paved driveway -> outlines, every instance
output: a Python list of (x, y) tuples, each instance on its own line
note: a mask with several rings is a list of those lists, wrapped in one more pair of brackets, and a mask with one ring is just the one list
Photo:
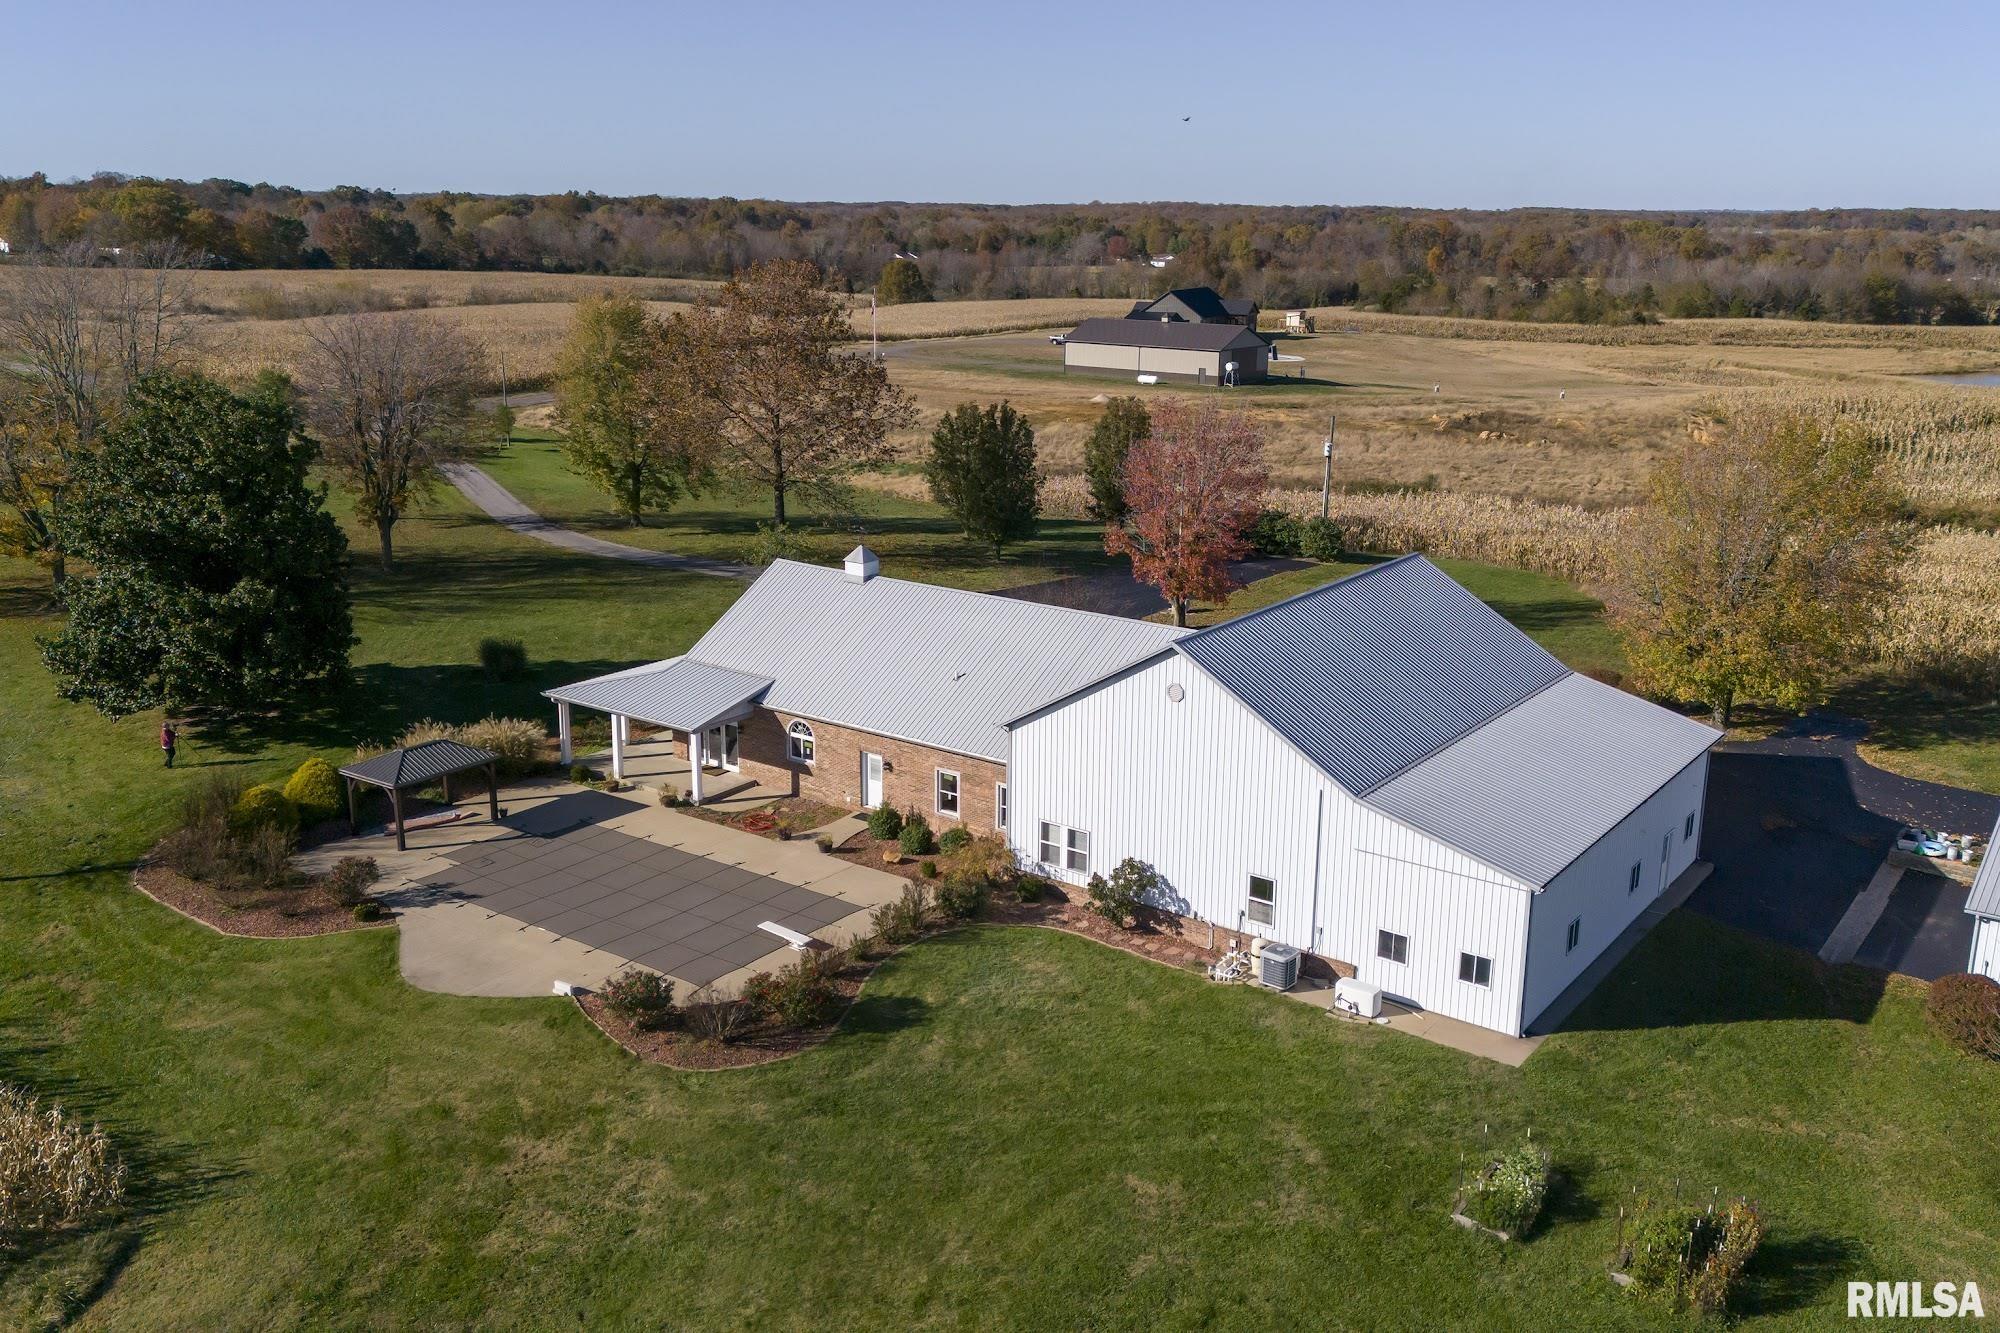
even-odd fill
[[(1897, 829), (1906, 822), (1960, 832), (1992, 828), (2000, 798), (1887, 773), (1862, 760), (1854, 748), (1866, 729), (1853, 720), (1816, 713), (1766, 740), (1722, 747), (1713, 755), (1702, 853), (1716, 865), (1715, 874), (1689, 899), (1689, 908), (1758, 934), (1817, 953), (1883, 861)], [(1964, 969), (1971, 942), (1963, 887), (1923, 872), (1904, 872), (1854, 959), (1869, 966), (1926, 979)]]

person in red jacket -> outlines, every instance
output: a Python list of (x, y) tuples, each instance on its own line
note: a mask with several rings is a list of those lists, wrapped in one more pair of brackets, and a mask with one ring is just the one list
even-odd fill
[(173, 768), (177, 741), (177, 733), (172, 723), (168, 721), (163, 724), (160, 734), (160, 746), (164, 754), (165, 768)]

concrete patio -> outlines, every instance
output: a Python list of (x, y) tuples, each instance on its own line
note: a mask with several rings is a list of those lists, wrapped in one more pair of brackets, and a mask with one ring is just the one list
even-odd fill
[(503, 788), (499, 825), (479, 816), (410, 830), (408, 851), (396, 850), (393, 834), (381, 829), (322, 845), (300, 859), (306, 870), (322, 869), (343, 856), (372, 856), (383, 873), (373, 895), (399, 915), (399, 969), (412, 986), (451, 994), (548, 995), (558, 980), (594, 988), (635, 960), (671, 976), (687, 991), (708, 983), (730, 993), (750, 974), (784, 967), (799, 956), (783, 940), (757, 928), (766, 919), (837, 944), (853, 937), (878, 905), (901, 895), (903, 879), (823, 854), (810, 842), (778, 842), (660, 807), (656, 799), (601, 792), (564, 782), (546, 781)]
[[(694, 785), (690, 762), (678, 753), (670, 732), (628, 741), (622, 746), (622, 779), (643, 791), (655, 793), (670, 788), (683, 795), (691, 793)], [(709, 765), (703, 769), (701, 807), (733, 814), (756, 808), (790, 793), (763, 786), (740, 773)], [(609, 779), (614, 765), (611, 749), (579, 757), (579, 761)]]

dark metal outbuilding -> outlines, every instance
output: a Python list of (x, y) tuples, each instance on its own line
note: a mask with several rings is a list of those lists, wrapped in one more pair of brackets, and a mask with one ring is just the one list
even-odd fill
[(492, 752), (443, 738), (393, 750), (343, 767), (339, 771), (346, 782), (351, 831), (359, 832), (357, 788), (362, 784), (386, 790), (390, 795), (399, 850), (406, 850), (406, 830), (401, 793), (441, 782), (447, 801), (451, 800), (451, 776), (476, 769), (484, 769), (488, 787), (490, 819), (498, 823), (497, 784), (497, 756)]

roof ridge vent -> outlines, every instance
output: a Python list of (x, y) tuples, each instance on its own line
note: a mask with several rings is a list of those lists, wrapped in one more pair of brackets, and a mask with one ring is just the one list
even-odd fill
[(845, 558), (844, 568), (847, 578), (853, 582), (864, 583), (878, 575), (880, 571), (880, 562), (878, 556), (864, 544), (856, 546)]

